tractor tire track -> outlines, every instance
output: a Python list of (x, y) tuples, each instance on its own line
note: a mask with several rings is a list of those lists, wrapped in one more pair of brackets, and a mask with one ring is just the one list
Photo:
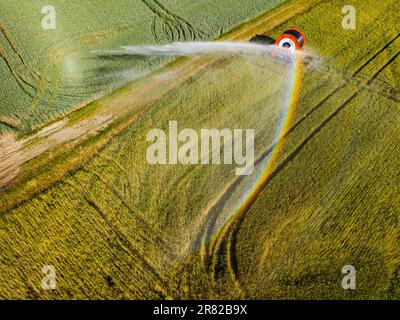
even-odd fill
[(396, 58), (400, 55), (400, 51), (392, 57), (387, 63), (378, 70), (368, 82), (367, 84), (371, 84), (373, 80), (375, 80), (383, 70), (387, 68), (392, 62), (396, 60)]
[[(0, 25), (0, 34), (2, 34), (11, 49), (13, 55), (21, 62), (25, 69), (27, 74), (37, 83), (39, 77), (39, 72), (29, 67), (16, 43), (12, 38), (12, 37), (8, 32), (5, 27), (1, 22)], [(12, 74), (16, 80), (23, 83), (28, 86), (33, 90), (37, 90), (36, 86), (32, 82), (28, 80), (22, 75), (11, 69), (13, 69), (11, 65), (11, 60), (7, 56), (5, 48), (0, 51), (0, 55), (5, 61)]]
[[(84, 198), (86, 202), (102, 219), (117, 239), (120, 244), (119, 248), (120, 248), (127, 254), (132, 257), (132, 263), (141, 270), (142, 275), (147, 279), (150, 283), (155, 282), (157, 283), (157, 288), (163, 288), (161, 292), (163, 296), (166, 296), (165, 292), (163, 292), (164, 288), (167, 288), (166, 284), (162, 277), (154, 267), (151, 262), (146, 259), (145, 255), (138, 250), (122, 233), (118, 231), (112, 223), (108, 220), (107, 216), (99, 206), (93, 201), (89, 197), (85, 196)], [(150, 278), (146, 278), (146, 276), (150, 276)], [(138, 263), (139, 260), (142, 263)]]
[(10, 123), (3, 120), (0, 120), (0, 125), (5, 127), (15, 133), (19, 131), (18, 127), (15, 126)]
[[(126, 200), (132, 198), (131, 188), (131, 184), (129, 178), (126, 173), (121, 166), (114, 161), (115, 160), (110, 158), (104, 160), (108, 161), (100, 167), (100, 170), (97, 170), (93, 173), (84, 169), (87, 173), (92, 175), (89, 185), (93, 186), (99, 182), (103, 184), (104, 187), (111, 191), (116, 198), (119, 199), (123, 207), (129, 212), (131, 216), (135, 218), (145, 233), (138, 233), (144, 241), (148, 241), (150, 237), (150, 239), (153, 243), (157, 243), (164, 252), (166, 252), (171, 259), (175, 259), (176, 258), (171, 248), (167, 243), (164, 238), (161, 237), (159, 232), (156, 232), (148, 222), (143, 214), (140, 214), (137, 210), (135, 211), (131, 204)], [(121, 180), (121, 176), (128, 186), (128, 188), (123, 188), (130, 191), (123, 193), (115, 186), (115, 182), (112, 181), (110, 182), (103, 178), (109, 176), (105, 170), (110, 166), (112, 160), (117, 167), (117, 172), (116, 176)], [(135, 173), (139, 176), (138, 172)]]
[(5, 53), (0, 46), (0, 57), (5, 63), (11, 74), (18, 85), (22, 91), (32, 99), (34, 98), (34, 94), (29, 91), (26, 87), (23, 79), (20, 78), (19, 74), (16, 73), (12, 66), (10, 61), (7, 57)]
[(175, 255), (164, 239), (159, 235), (159, 232), (155, 232), (152, 227), (145, 219), (145, 217), (137, 214), (126, 200), (125, 201), (126, 197), (119, 192), (115, 187), (110, 185), (100, 174), (94, 173), (92, 178), (96, 179), (91, 181), (91, 185), (93, 185), (99, 181), (109, 190), (110, 190), (117, 199), (119, 199), (122, 205), (137, 221), (141, 227), (142, 232), (139, 232), (138, 235), (142, 240), (146, 242), (150, 240), (154, 243), (159, 245), (162, 250), (171, 258), (174, 259)]
[(19, 50), (17, 45), (15, 41), (13, 40), (12, 39), (11, 35), (10, 35), (2, 23), (0, 21), (0, 31), (3, 35), (16, 55), (26, 68), (28, 68), (28, 66), (26, 62), (22, 56), (21, 51)]
[(186, 40), (185, 35), (185, 30), (184, 26), (186, 26), (190, 34), (190, 36), (189, 34), (190, 39), (194, 40), (198, 37), (207, 37), (208, 35), (201, 31), (195, 29), (191, 23), (187, 20), (175, 14), (170, 11), (164, 6), (163, 6), (159, 0), (154, 0), (152, 1), (156, 4), (165, 12), (175, 20), (179, 23), (180, 29), (182, 31), (183, 39)]
[[(132, 257), (132, 261), (126, 263), (131, 266), (133, 263), (140, 270), (147, 283), (155, 283), (158, 285), (154, 287), (162, 296), (166, 296), (165, 291), (167, 287), (161, 275), (157, 270), (157, 267), (153, 265), (151, 261), (146, 257), (146, 253), (135, 247), (135, 246), (120, 229), (120, 227), (111, 222), (106, 211), (101, 206), (96, 203), (96, 195), (90, 190), (81, 188), (83, 187), (76, 178), (73, 178), (74, 182), (66, 181), (66, 182), (77, 194), (81, 194), (83, 199), (87, 205), (95, 211), (111, 232), (117, 239), (118, 248), (125, 252), (127, 254)], [(150, 239), (145, 238), (143, 234), (138, 235), (146, 242)], [(149, 236), (154, 232), (148, 232), (150, 228), (141, 229), (147, 231)], [(142, 289), (140, 286), (135, 288), (140, 291)], [(163, 248), (163, 250), (168, 250), (167, 248)]]
[(354, 78), (356, 76), (364, 69), (384, 51), (393, 43), (399, 38), (400, 38), (400, 33), (391, 40), (383, 47), (370, 58), (353, 73)]
[(161, 43), (162, 41), (159, 35), (157, 25), (160, 24), (160, 29), (165, 36), (168, 42), (185, 41), (189, 40), (194, 41), (198, 39), (203, 39), (209, 36), (200, 30), (196, 30), (190, 22), (178, 15), (172, 12), (157, 0), (141, 0), (143, 4), (144, 4), (153, 12), (154, 16), (151, 26), (151, 30), (154, 38), (157, 43)]

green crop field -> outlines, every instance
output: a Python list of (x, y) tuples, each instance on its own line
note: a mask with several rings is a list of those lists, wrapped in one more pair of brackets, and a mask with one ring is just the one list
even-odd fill
[[(41, 1), (30, 1), (22, 8), (25, 13), (15, 18), (16, 4), (1, 3), (0, 65), (2, 86), (0, 113), (0, 128), (6, 140), (0, 140), (0, 169), (9, 170), (8, 156), (20, 162), (14, 178), (0, 192), (0, 298), (35, 299), (272, 299), (400, 299), (400, 232), (399, 161), (400, 145), (399, 35), (400, 3), (396, 0), (353, 0), (352, 5), (358, 10), (356, 30), (344, 30), (341, 25), (344, 0), (324, 1), (192, 1), (187, 6), (176, 0), (121, 1), (116, 5), (106, 1), (81, 3), (56, 1), (60, 28), (47, 32), (40, 31)], [(120, 59), (108, 59), (89, 54), (94, 49), (116, 48), (124, 44), (150, 44), (189, 40), (215, 39), (230, 31), (226, 37), (239, 38), (244, 34), (264, 34), (275, 38), (293, 25), (307, 34), (307, 49), (314, 55), (301, 66), (299, 95), (295, 101), (286, 101), (291, 71), (285, 62), (258, 56), (228, 55), (179, 59), (168, 64), (173, 59), (124, 57)], [(235, 165), (151, 165), (146, 161), (147, 133), (154, 128), (167, 129), (171, 120), (177, 121), (180, 128), (253, 128), (255, 132), (255, 167), (252, 176), (235, 176)], [(112, 124), (86, 136), (77, 135), (76, 141), (57, 144), (53, 149), (43, 148), (43, 141), (58, 128), (45, 126), (55, 119), (68, 119), (70, 126), (113, 113)], [(269, 174), (252, 200), (239, 214), (233, 215), (244, 194), (252, 185), (269, 158)], [(357, 271), (357, 290), (344, 290), (341, 285), (344, 265), (353, 265)], [(57, 290), (42, 290), (43, 265), (53, 265), (57, 273)], [(292, 113), (287, 127), (281, 132), (281, 121), (288, 107)], [(15, 154), (7, 142), (24, 145)], [(34, 153), (35, 142), (44, 151)], [(122, 106), (130, 109), (125, 114), (119, 110)]]
[(64, 1), (58, 0), (51, 2), (56, 10), (57, 25), (55, 30), (43, 30), (41, 20), (44, 16), (41, 12), (44, 1), (27, 1), (19, 2), (0, 1), (0, 74), (3, 91), (0, 112), (0, 132), (9, 131), (25, 133), (67, 113), (78, 106), (94, 99), (141, 76), (152, 67), (156, 67), (167, 60), (158, 58), (144, 60), (127, 58), (118, 60), (98, 59), (92, 51), (102, 49), (115, 49), (122, 45), (212, 39), (243, 22), (283, 2), (283, 0), (268, 1), (264, 0), (251, 1), (251, 5), (243, 5), (242, 1), (232, 0), (222, 2), (209, 0), (191, 1), (190, 5), (182, 5), (182, 1), (131, 0), (118, 1), (118, 6), (109, 1)]

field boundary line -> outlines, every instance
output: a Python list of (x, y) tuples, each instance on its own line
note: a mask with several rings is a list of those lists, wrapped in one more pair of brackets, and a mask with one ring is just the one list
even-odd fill
[(396, 53), (389, 61), (385, 63), (385, 65), (380, 68), (372, 77), (367, 83), (367, 84), (371, 84), (373, 80), (375, 80), (383, 70), (387, 68), (400, 54), (400, 51)]
[(353, 73), (353, 77), (357, 75), (368, 65), (384, 51), (393, 43), (400, 37), (400, 32), (398, 35), (391, 40), (383, 47), (371, 57), (362, 65)]

